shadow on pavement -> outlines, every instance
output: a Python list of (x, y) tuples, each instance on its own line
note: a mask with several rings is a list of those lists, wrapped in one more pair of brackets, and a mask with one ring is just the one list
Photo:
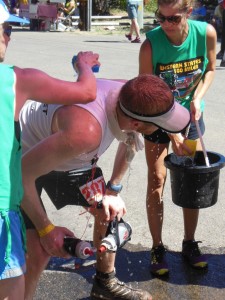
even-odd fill
[[(206, 255), (208, 259), (209, 265), (208, 269), (204, 270), (196, 270), (189, 266), (183, 259), (180, 252), (167, 251), (167, 256), (170, 272), (169, 276), (158, 278), (157, 279), (173, 284), (180, 285), (198, 285), (219, 288), (225, 288), (225, 253), (225, 248), (217, 249), (217, 254), (211, 254), (213, 250), (205, 247), (201, 249)], [(128, 243), (125, 247), (119, 250), (117, 255), (116, 264), (117, 275), (121, 281), (132, 283), (133, 282), (145, 282), (156, 278), (149, 272), (149, 249), (144, 249), (139, 245), (132, 245)], [(91, 257), (87, 260), (83, 261), (80, 259), (74, 259), (74, 258), (67, 260), (53, 257), (48, 266), (47, 270), (55, 270), (67, 272), (74, 272), (82, 276), (91, 283), (92, 281), (92, 277), (95, 273), (94, 262), (95, 264), (95, 258)]]
[[(133, 245), (128, 243), (124, 248), (119, 250), (117, 255), (116, 266), (117, 276), (120, 280), (137, 288), (147, 289), (153, 295), (153, 299), (162, 300), (181, 300), (191, 299), (195, 300), (202, 299), (225, 299), (225, 248), (214, 249), (205, 247), (201, 250), (208, 256), (209, 266), (205, 271), (192, 269), (182, 258), (179, 252), (168, 251), (167, 256), (170, 272), (169, 276), (165, 278), (157, 278), (151, 275), (149, 271), (149, 249), (144, 248), (140, 245)], [(95, 259), (93, 257), (85, 261), (78, 259), (69, 259), (52, 258), (46, 270), (42, 275), (35, 298), (37, 300), (46, 299), (50, 300), (73, 299), (88, 300), (92, 285), (93, 277), (95, 273)]]

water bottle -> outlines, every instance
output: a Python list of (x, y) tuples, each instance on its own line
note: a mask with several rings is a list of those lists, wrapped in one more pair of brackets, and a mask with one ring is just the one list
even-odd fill
[(120, 222), (116, 217), (114, 220), (110, 222), (108, 227), (107, 230), (106, 235), (103, 239), (100, 246), (98, 250), (99, 252), (112, 251), (114, 252), (118, 250), (117, 249), (122, 247), (131, 239), (132, 229), (130, 224), (126, 222), (121, 218)]
[(89, 256), (93, 256), (95, 251), (97, 250), (93, 247), (91, 245), (89, 242), (82, 240), (79, 239), (74, 237), (70, 237), (66, 236), (64, 239), (64, 249), (72, 256), (83, 259), (87, 259)]
[[(95, 73), (99, 72), (99, 65), (95, 65), (92, 67), (92, 71)], [(72, 65), (74, 69), (74, 65), (76, 61), (77, 57), (77, 55), (74, 55), (72, 59)]]

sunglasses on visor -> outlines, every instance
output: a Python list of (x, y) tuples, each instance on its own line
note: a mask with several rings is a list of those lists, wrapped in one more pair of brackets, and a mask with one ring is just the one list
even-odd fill
[(155, 13), (155, 15), (159, 23), (165, 23), (163, 22), (168, 21), (170, 23), (174, 24), (178, 24), (180, 23), (183, 16), (184, 15), (179, 15), (169, 16), (167, 17), (163, 15), (157, 10)]

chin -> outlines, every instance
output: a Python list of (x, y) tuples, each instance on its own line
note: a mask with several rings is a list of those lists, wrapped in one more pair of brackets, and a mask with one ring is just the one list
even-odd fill
[(150, 135), (154, 133), (158, 128), (155, 128), (150, 130), (148, 129), (144, 130), (140, 130), (139, 133), (147, 135)]

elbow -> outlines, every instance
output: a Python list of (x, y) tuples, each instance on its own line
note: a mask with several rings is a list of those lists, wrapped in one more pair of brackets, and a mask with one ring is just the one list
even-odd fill
[(84, 103), (88, 103), (94, 101), (96, 99), (97, 95), (97, 89), (95, 88), (89, 88), (91, 89), (87, 89), (86, 92), (85, 99)]

